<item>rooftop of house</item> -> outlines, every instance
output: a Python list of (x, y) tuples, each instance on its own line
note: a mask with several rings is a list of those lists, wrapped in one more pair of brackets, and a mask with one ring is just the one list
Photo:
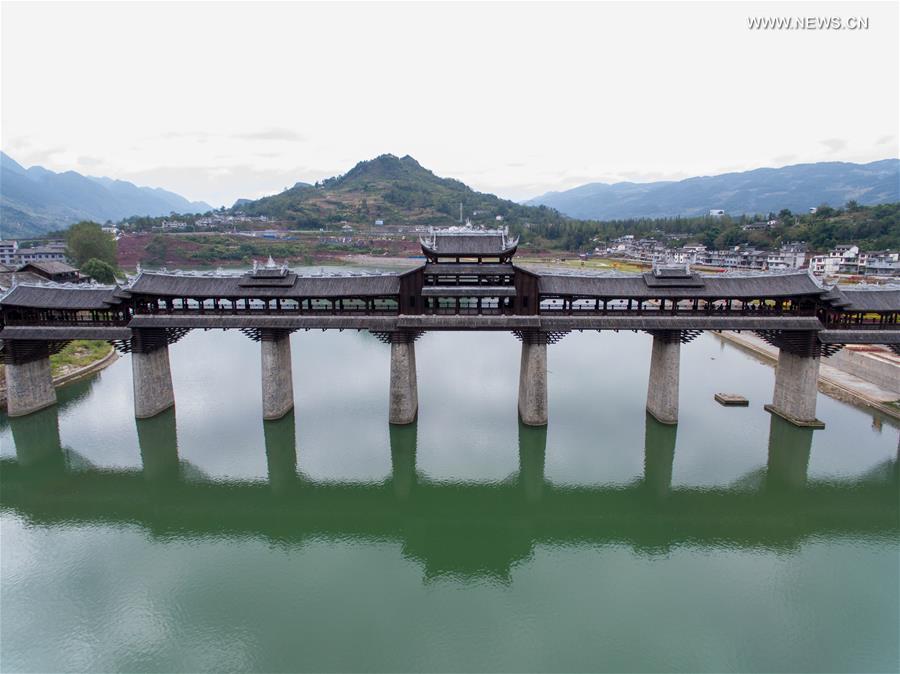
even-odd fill
[(19, 267), (19, 270), (26, 271), (30, 269), (36, 270), (43, 273), (52, 275), (78, 273), (77, 268), (63, 262), (57, 261), (31, 261)]

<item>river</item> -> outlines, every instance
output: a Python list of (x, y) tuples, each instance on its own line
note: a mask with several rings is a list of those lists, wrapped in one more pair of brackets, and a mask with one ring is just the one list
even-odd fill
[[(866, 412), (820, 395), (817, 414), (825, 430), (797, 430), (762, 410), (773, 393), (774, 369), (708, 334), (683, 347), (678, 430), (655, 423), (644, 413), (651, 337), (642, 333), (573, 333), (548, 349), (550, 423), (546, 431), (519, 426), (516, 409), (520, 344), (507, 333), (429, 333), (416, 343), (420, 412), (416, 425), (392, 428), (387, 423), (389, 348), (365, 332), (303, 332), (292, 335), (295, 411), (279, 422), (261, 421), (259, 345), (236, 332), (194, 331), (170, 348), (177, 408), (149, 421), (134, 420), (129, 356), (97, 375), (59, 390), (60, 405), (19, 420), (0, 416), (0, 668), (5, 671), (896, 671), (900, 663), (900, 501), (898, 497), (898, 430)], [(723, 408), (712, 399), (715, 392), (741, 393), (751, 400), (748, 408)]]

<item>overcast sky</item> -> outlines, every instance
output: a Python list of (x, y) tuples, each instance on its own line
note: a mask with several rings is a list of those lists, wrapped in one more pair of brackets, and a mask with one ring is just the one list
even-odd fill
[[(23, 165), (109, 176), (167, 189), (217, 205), (276, 192), (297, 181), (312, 181), (348, 171), (357, 161), (384, 153), (409, 154), (439, 175), (458, 178), (474, 188), (518, 200), (592, 181), (649, 181), (811, 161), (867, 161), (897, 156), (900, 117), (898, 3), (755, 3), (453, 4), (25, 3), (2, 3), (2, 149)], [(755, 31), (748, 29), (748, 16), (816, 16), (869, 17), (866, 31)]]

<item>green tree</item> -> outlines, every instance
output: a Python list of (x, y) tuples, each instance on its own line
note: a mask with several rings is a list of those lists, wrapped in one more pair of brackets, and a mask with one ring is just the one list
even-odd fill
[(116, 242), (112, 235), (102, 231), (101, 226), (95, 222), (83, 221), (72, 226), (67, 233), (67, 246), (68, 254), (75, 264), (79, 267), (93, 258), (105, 262), (114, 268), (117, 267), (117, 247)]
[(116, 280), (115, 275), (116, 271), (113, 266), (102, 260), (95, 258), (91, 258), (81, 266), (81, 273), (89, 276), (101, 283), (114, 283)]

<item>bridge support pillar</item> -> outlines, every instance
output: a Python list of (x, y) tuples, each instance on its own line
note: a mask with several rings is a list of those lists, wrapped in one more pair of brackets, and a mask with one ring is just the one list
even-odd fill
[(518, 480), (523, 489), (527, 502), (537, 502), (541, 500), (545, 481), (545, 464), (547, 427), (530, 427), (520, 422), (518, 435), (519, 445), (519, 469)]
[(281, 419), (294, 407), (293, 395), (290, 338), (290, 332), (285, 330), (260, 330), (262, 369), (262, 393), (263, 419), (268, 420)]
[(416, 364), (415, 354), (414, 337), (400, 333), (391, 333), (391, 344), (389, 422), (393, 424), (410, 424), (416, 420), (418, 408)]
[(137, 432), (144, 477), (149, 481), (159, 482), (176, 481), (180, 475), (180, 464), (178, 452), (175, 410), (171, 407), (148, 419), (140, 419), (136, 421)]
[(530, 335), (525, 333), (522, 338), (518, 404), (519, 417), (524, 424), (530, 426), (546, 426), (548, 422), (547, 365), (547, 340), (542, 334)]
[(664, 424), (677, 424), (678, 418), (680, 351), (680, 331), (674, 330), (653, 332), (653, 339), (646, 410), (658, 421)]
[(44, 344), (31, 345), (27, 357), (17, 358), (16, 348), (10, 343), (5, 365), (8, 404), (8, 416), (15, 417), (27, 415), (55, 404), (57, 400), (50, 367), (48, 346)]
[(135, 418), (142, 419), (153, 417), (174, 405), (174, 392), (172, 382), (167, 339), (165, 329), (159, 330), (134, 330), (132, 338), (132, 360)]
[(777, 366), (773, 402), (764, 409), (778, 415), (797, 426), (815, 428), (823, 428), (825, 424), (816, 418), (817, 385), (820, 361), (819, 357), (811, 355), (797, 355), (781, 347)]
[(389, 426), (389, 438), (391, 454), (392, 475), (391, 479), (395, 495), (402, 500), (409, 497), (417, 482), (416, 463), (417, 435), (417, 426), (415, 422), (411, 424), (401, 425), (394, 424)]
[(802, 488), (806, 485), (814, 428), (799, 427), (773, 414), (770, 425), (766, 478), (767, 488), (777, 490)]
[(645, 422), (644, 475), (644, 484), (656, 497), (662, 498), (670, 494), (672, 478), (677, 431), (677, 425), (660, 423), (653, 415), (648, 413)]
[(22, 467), (40, 467), (52, 472), (59, 472), (65, 469), (65, 459), (61, 443), (58, 419), (58, 407), (50, 406), (23, 418), (12, 418), (9, 423), (17, 460)]
[(288, 493), (298, 482), (295, 423), (293, 412), (290, 411), (280, 419), (263, 422), (266, 457), (269, 483), (272, 491), (278, 494)]

